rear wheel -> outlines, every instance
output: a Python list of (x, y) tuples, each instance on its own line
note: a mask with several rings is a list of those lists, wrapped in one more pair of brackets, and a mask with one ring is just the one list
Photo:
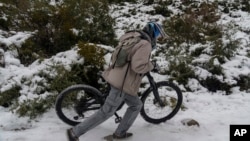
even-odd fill
[(74, 85), (72, 86), (67, 88), (60, 93), (57, 97), (55, 105), (56, 112), (59, 118), (66, 123), (73, 126), (83, 121), (88, 118), (92, 115), (99, 109), (103, 103), (102, 96), (101, 92), (95, 88), (87, 85)]
[(181, 90), (174, 84), (170, 82), (164, 81), (157, 83), (158, 92), (161, 100), (162, 100), (163, 104), (163, 106), (160, 106), (159, 102), (155, 99), (153, 92), (153, 89), (150, 89), (150, 88), (143, 94), (141, 99), (143, 103), (143, 106), (141, 112), (142, 117), (147, 121), (151, 123), (158, 124), (165, 121), (170, 119), (174, 116), (175, 116), (178, 111), (180, 110), (183, 98)]

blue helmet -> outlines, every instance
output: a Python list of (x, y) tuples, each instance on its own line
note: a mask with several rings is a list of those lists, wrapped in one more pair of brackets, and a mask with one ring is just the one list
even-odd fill
[(148, 22), (144, 28), (143, 29), (144, 33), (145, 32), (150, 36), (151, 40), (152, 48), (154, 49), (156, 46), (156, 39), (160, 37), (162, 38), (166, 38), (167, 36), (163, 29), (161, 25), (155, 22)]
[(143, 31), (147, 32), (151, 37), (151, 38), (155, 39), (159, 37), (165, 38), (166, 36), (166, 34), (163, 29), (161, 25), (155, 22), (148, 22), (147, 24), (143, 29)]
[(150, 25), (154, 32), (154, 38), (156, 38), (160, 36), (160, 37), (165, 38), (166, 36), (166, 34), (163, 29), (162, 26), (155, 22), (149, 22), (148, 24)]

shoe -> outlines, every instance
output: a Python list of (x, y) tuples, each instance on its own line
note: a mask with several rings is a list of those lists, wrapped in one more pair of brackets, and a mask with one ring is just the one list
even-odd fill
[(113, 137), (113, 139), (124, 139), (132, 136), (133, 134), (134, 133), (130, 133), (126, 132), (125, 134), (120, 136), (115, 134), (114, 132)]
[(72, 128), (71, 128), (67, 130), (67, 133), (68, 141), (79, 141), (78, 136), (77, 138), (73, 132)]

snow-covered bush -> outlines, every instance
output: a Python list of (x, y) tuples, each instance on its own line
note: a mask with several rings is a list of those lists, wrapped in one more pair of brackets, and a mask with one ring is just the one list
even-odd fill
[(56, 97), (61, 91), (69, 86), (76, 84), (86, 84), (91, 85), (97, 88), (101, 88), (103, 84), (99, 84), (98, 81), (99, 77), (98, 72), (102, 70), (105, 62), (103, 57), (104, 53), (103, 49), (94, 44), (79, 42), (77, 46), (74, 50), (64, 53), (60, 53), (48, 60), (38, 60), (31, 65), (36, 66), (42, 65), (38, 68), (33, 68), (34, 72), (21, 76), (21, 78), (17, 77), (13, 78), (9, 78), (2, 90), (0, 97), (0, 105), (10, 108), (14, 112), (21, 116), (27, 116), (31, 118), (35, 118), (39, 115), (45, 112), (53, 106), (55, 101)]
[[(68, 50), (79, 41), (83, 41), (102, 44), (111, 45), (115, 43), (115, 35), (113, 27), (114, 21), (109, 14), (109, 6), (107, 0), (64, 0), (63, 4), (57, 3), (53, 5), (48, 1), (42, 1), (38, 0), (32, 1), (25, 0), (21, 2), (7, 1), (1, 7), (0, 13), (7, 16), (1, 18), (0, 26), (4, 29), (18, 31), (30, 31), (34, 32), (33, 36), (27, 41), (28, 43), (22, 45), (22, 48), (20, 48), (20, 53), (24, 55), (20, 57), (22, 63), (29, 64), (40, 56), (45, 58), (55, 54), (59, 52)], [(37, 53), (35, 56), (33, 52)]]
[(186, 3), (184, 7), (183, 4), (180, 9), (182, 10), (181, 14), (173, 15), (164, 22), (165, 29), (169, 36), (164, 47), (159, 50), (166, 58), (170, 62), (165, 72), (180, 84), (183, 84), (186, 90), (192, 90), (191, 86), (188, 83), (190, 79), (197, 79), (201, 86), (202, 86), (213, 92), (220, 90), (225, 91), (228, 95), (231, 91), (231, 87), (240, 86), (238, 81), (242, 81), (241, 77), (232, 78), (237, 82), (228, 82), (227, 70), (223, 65), (230, 61), (237, 53), (241, 47), (240, 39), (236, 39), (234, 36), (237, 31), (237, 25), (233, 22), (221, 25), (218, 21), (222, 18), (218, 13), (218, 4), (214, 2), (205, 2), (197, 4), (198, 3)]
[(20, 96), (20, 92), (19, 92), (21, 89), (21, 87), (16, 85), (17, 86), (14, 86), (10, 89), (6, 91), (2, 92), (0, 92), (0, 105), (5, 107), (9, 107), (12, 103), (13, 105), (13, 101), (14, 101)]

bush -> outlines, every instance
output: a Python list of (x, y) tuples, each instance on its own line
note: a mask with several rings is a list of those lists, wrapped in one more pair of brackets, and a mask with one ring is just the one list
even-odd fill
[[(235, 39), (233, 36), (237, 32), (232, 29), (235, 29), (235, 23), (230, 23), (227, 25), (222, 26), (216, 23), (220, 19), (220, 15), (218, 15), (218, 4), (215, 2), (202, 2), (200, 5), (196, 3), (192, 3), (191, 1), (186, 1), (186, 3), (180, 7), (184, 14), (174, 15), (165, 21), (164, 22), (165, 31), (169, 34), (168, 38), (165, 42), (167, 47), (160, 49), (161, 53), (165, 53), (166, 58), (169, 62), (169, 65), (166, 71), (172, 79), (185, 86), (187, 90), (189, 90), (188, 85), (186, 85), (190, 78), (194, 78), (204, 87), (213, 92), (219, 90), (225, 91), (228, 95), (230, 93), (230, 89), (236, 85), (224, 82), (225, 76), (225, 71), (221, 65), (225, 63), (237, 54), (237, 50), (240, 46), (239, 39)], [(198, 69), (200, 68), (208, 71), (209, 76), (205, 78), (197, 76), (200, 74), (195, 74), (193, 66)], [(246, 89), (246, 86), (241, 83), (246, 83), (246, 80), (240, 79), (237, 85), (241, 84), (240, 89)], [(200, 55), (204, 55), (209, 57), (205, 60), (200, 61)]]
[[(186, 61), (182, 61), (181, 60), (177, 61), (172, 61), (168, 62), (171, 64), (167, 67), (169, 67), (169, 69), (167, 73), (169, 73), (171, 77), (171, 80), (176, 80), (179, 84), (183, 84), (185, 86), (188, 82), (189, 78), (195, 78), (195, 74), (193, 70)], [(177, 63), (178, 62), (180, 63)]]
[(169, 37), (169, 42), (171, 45), (175, 44), (179, 45), (183, 43), (193, 44), (197, 43), (201, 43), (204, 44), (213, 39), (221, 38), (222, 36), (221, 27), (215, 22), (220, 19), (220, 15), (217, 15), (217, 9), (216, 4), (212, 3), (208, 3), (202, 2), (199, 7), (195, 8), (191, 6), (187, 7), (184, 14), (176, 15), (173, 16), (169, 19), (164, 22), (166, 33), (168, 33), (170, 38)]
[(237, 80), (237, 86), (240, 86), (240, 90), (243, 90), (241, 91), (245, 90), (249, 92), (250, 88), (250, 75), (240, 75), (239, 78), (235, 79)]
[(72, 45), (74, 45), (81, 41), (111, 45), (115, 44), (114, 21), (109, 14), (109, 6), (106, 0), (64, 0), (63, 4), (58, 4), (54, 6), (49, 4), (49, 1), (43, 1), (37, 0), (33, 1), (25, 0), (21, 2), (13, 1), (8, 2), (1, 8), (0, 13), (8, 15), (4, 20), (0, 20), (0, 27), (10, 30), (19, 31), (34, 31), (34, 35), (27, 42), (24, 46), (26, 47), (19, 49), (20, 53), (24, 53), (30, 57), (20, 56), (24, 62), (29, 63), (33, 61), (32, 52), (36, 52), (40, 57), (49, 57), (59, 52), (71, 49)]
[(49, 95), (51, 96), (47, 96), (46, 99), (38, 98), (36, 98), (32, 100), (27, 100), (20, 104), (19, 103), (15, 106), (18, 107), (19, 107), (17, 110), (11, 109), (16, 112), (20, 117), (27, 116), (31, 119), (33, 119), (40, 115), (44, 113), (53, 106), (56, 98), (55, 95)]
[(225, 13), (229, 13), (233, 11), (240, 10), (247, 12), (250, 12), (250, 5), (249, 0), (245, 0), (231, 1), (223, 0), (225, 1), (219, 1), (218, 3), (223, 9), (222, 11)]
[(79, 50), (78, 53), (82, 56), (83, 56), (85, 61), (84, 63), (84, 67), (80, 68), (84, 71), (83, 72), (82, 76), (83, 75), (86, 83), (95, 87), (100, 88), (100, 84), (98, 84), (98, 77), (99, 79), (98, 73), (103, 70), (103, 67), (105, 63), (104, 56), (104, 50), (97, 46), (96, 45), (87, 43), (79, 42), (78, 45)]
[(32, 63), (36, 60), (40, 58), (40, 56), (43, 57), (45, 57), (44, 53), (40, 50), (39, 51), (39, 47), (36, 46), (36, 45), (31, 39), (27, 39), (21, 46), (21, 48), (17, 48), (18, 53), (21, 64), (25, 65), (26, 66), (27, 66)]
[(20, 96), (20, 92), (19, 92), (21, 89), (21, 87), (16, 85), (17, 86), (14, 86), (10, 89), (3, 92), (0, 92), (0, 105), (5, 107), (9, 107), (13, 102), (14, 101)]
[(113, 3), (117, 4), (120, 4), (126, 2), (136, 3), (138, 0), (109, 0), (107, 1), (111, 4), (115, 4)]
[(103, 70), (103, 66), (105, 62), (103, 57), (105, 52), (99, 47), (94, 44), (79, 42), (78, 45), (79, 50), (78, 53), (83, 56), (84, 60), (84, 64), (80, 63), (72, 63), (69, 69), (65, 69), (62, 64), (56, 64), (49, 66), (33, 75), (36, 76), (39, 81), (32, 81), (34, 80), (29, 78), (32, 76), (24, 77), (22, 78), (20, 83), (30, 88), (28, 91), (33, 94), (35, 98), (27, 97), (27, 99), (21, 99), (24, 101), (19, 101), (18, 99), (20, 96), (21, 87), (16, 86), (9, 90), (0, 93), (0, 103), (1, 105), (10, 107), (11, 110), (16, 113), (20, 116), (27, 116), (31, 118), (35, 118), (45, 112), (53, 106), (55, 101), (56, 97), (61, 91), (69, 86), (76, 84), (87, 84), (93, 86), (97, 88), (102, 88), (103, 86), (98, 81), (100, 77), (98, 74), (100, 70)]
[(203, 86), (208, 89), (208, 90), (212, 92), (217, 92), (215, 91), (221, 90), (226, 92), (226, 94), (230, 94), (232, 92), (230, 91), (233, 86), (226, 83), (227, 82), (222, 82), (217, 78), (215, 76), (211, 76), (209, 77), (208, 77), (204, 80), (199, 80), (202, 85)]
[(172, 13), (172, 11), (168, 9), (168, 6), (172, 4), (172, 2), (168, 1), (160, 1), (158, 5), (154, 6), (155, 12), (155, 14), (161, 14), (161, 15), (166, 17), (170, 17)]
[[(61, 91), (70, 86), (76, 84), (82, 84), (87, 83), (84, 75), (84, 65), (80, 64), (72, 64), (71, 69), (72, 70), (67, 70), (61, 65), (56, 65), (41, 71), (37, 74), (37, 76), (42, 78), (42, 81), (38, 82), (32, 82), (28, 79), (23, 78), (21, 83), (28, 85), (34, 85), (36, 86), (34, 90), (33, 89), (33, 94), (37, 97), (33, 99), (27, 99), (22, 102), (17, 102), (11, 105), (11, 107), (12, 111), (13, 111), (20, 116), (27, 116), (31, 118), (32, 119), (42, 114), (55, 105), (54, 104), (56, 97)], [(54, 70), (56, 73), (56, 75), (50, 75)], [(44, 97), (44, 94), (46, 94), (46, 97)], [(17, 99), (18, 97), (14, 98)]]

